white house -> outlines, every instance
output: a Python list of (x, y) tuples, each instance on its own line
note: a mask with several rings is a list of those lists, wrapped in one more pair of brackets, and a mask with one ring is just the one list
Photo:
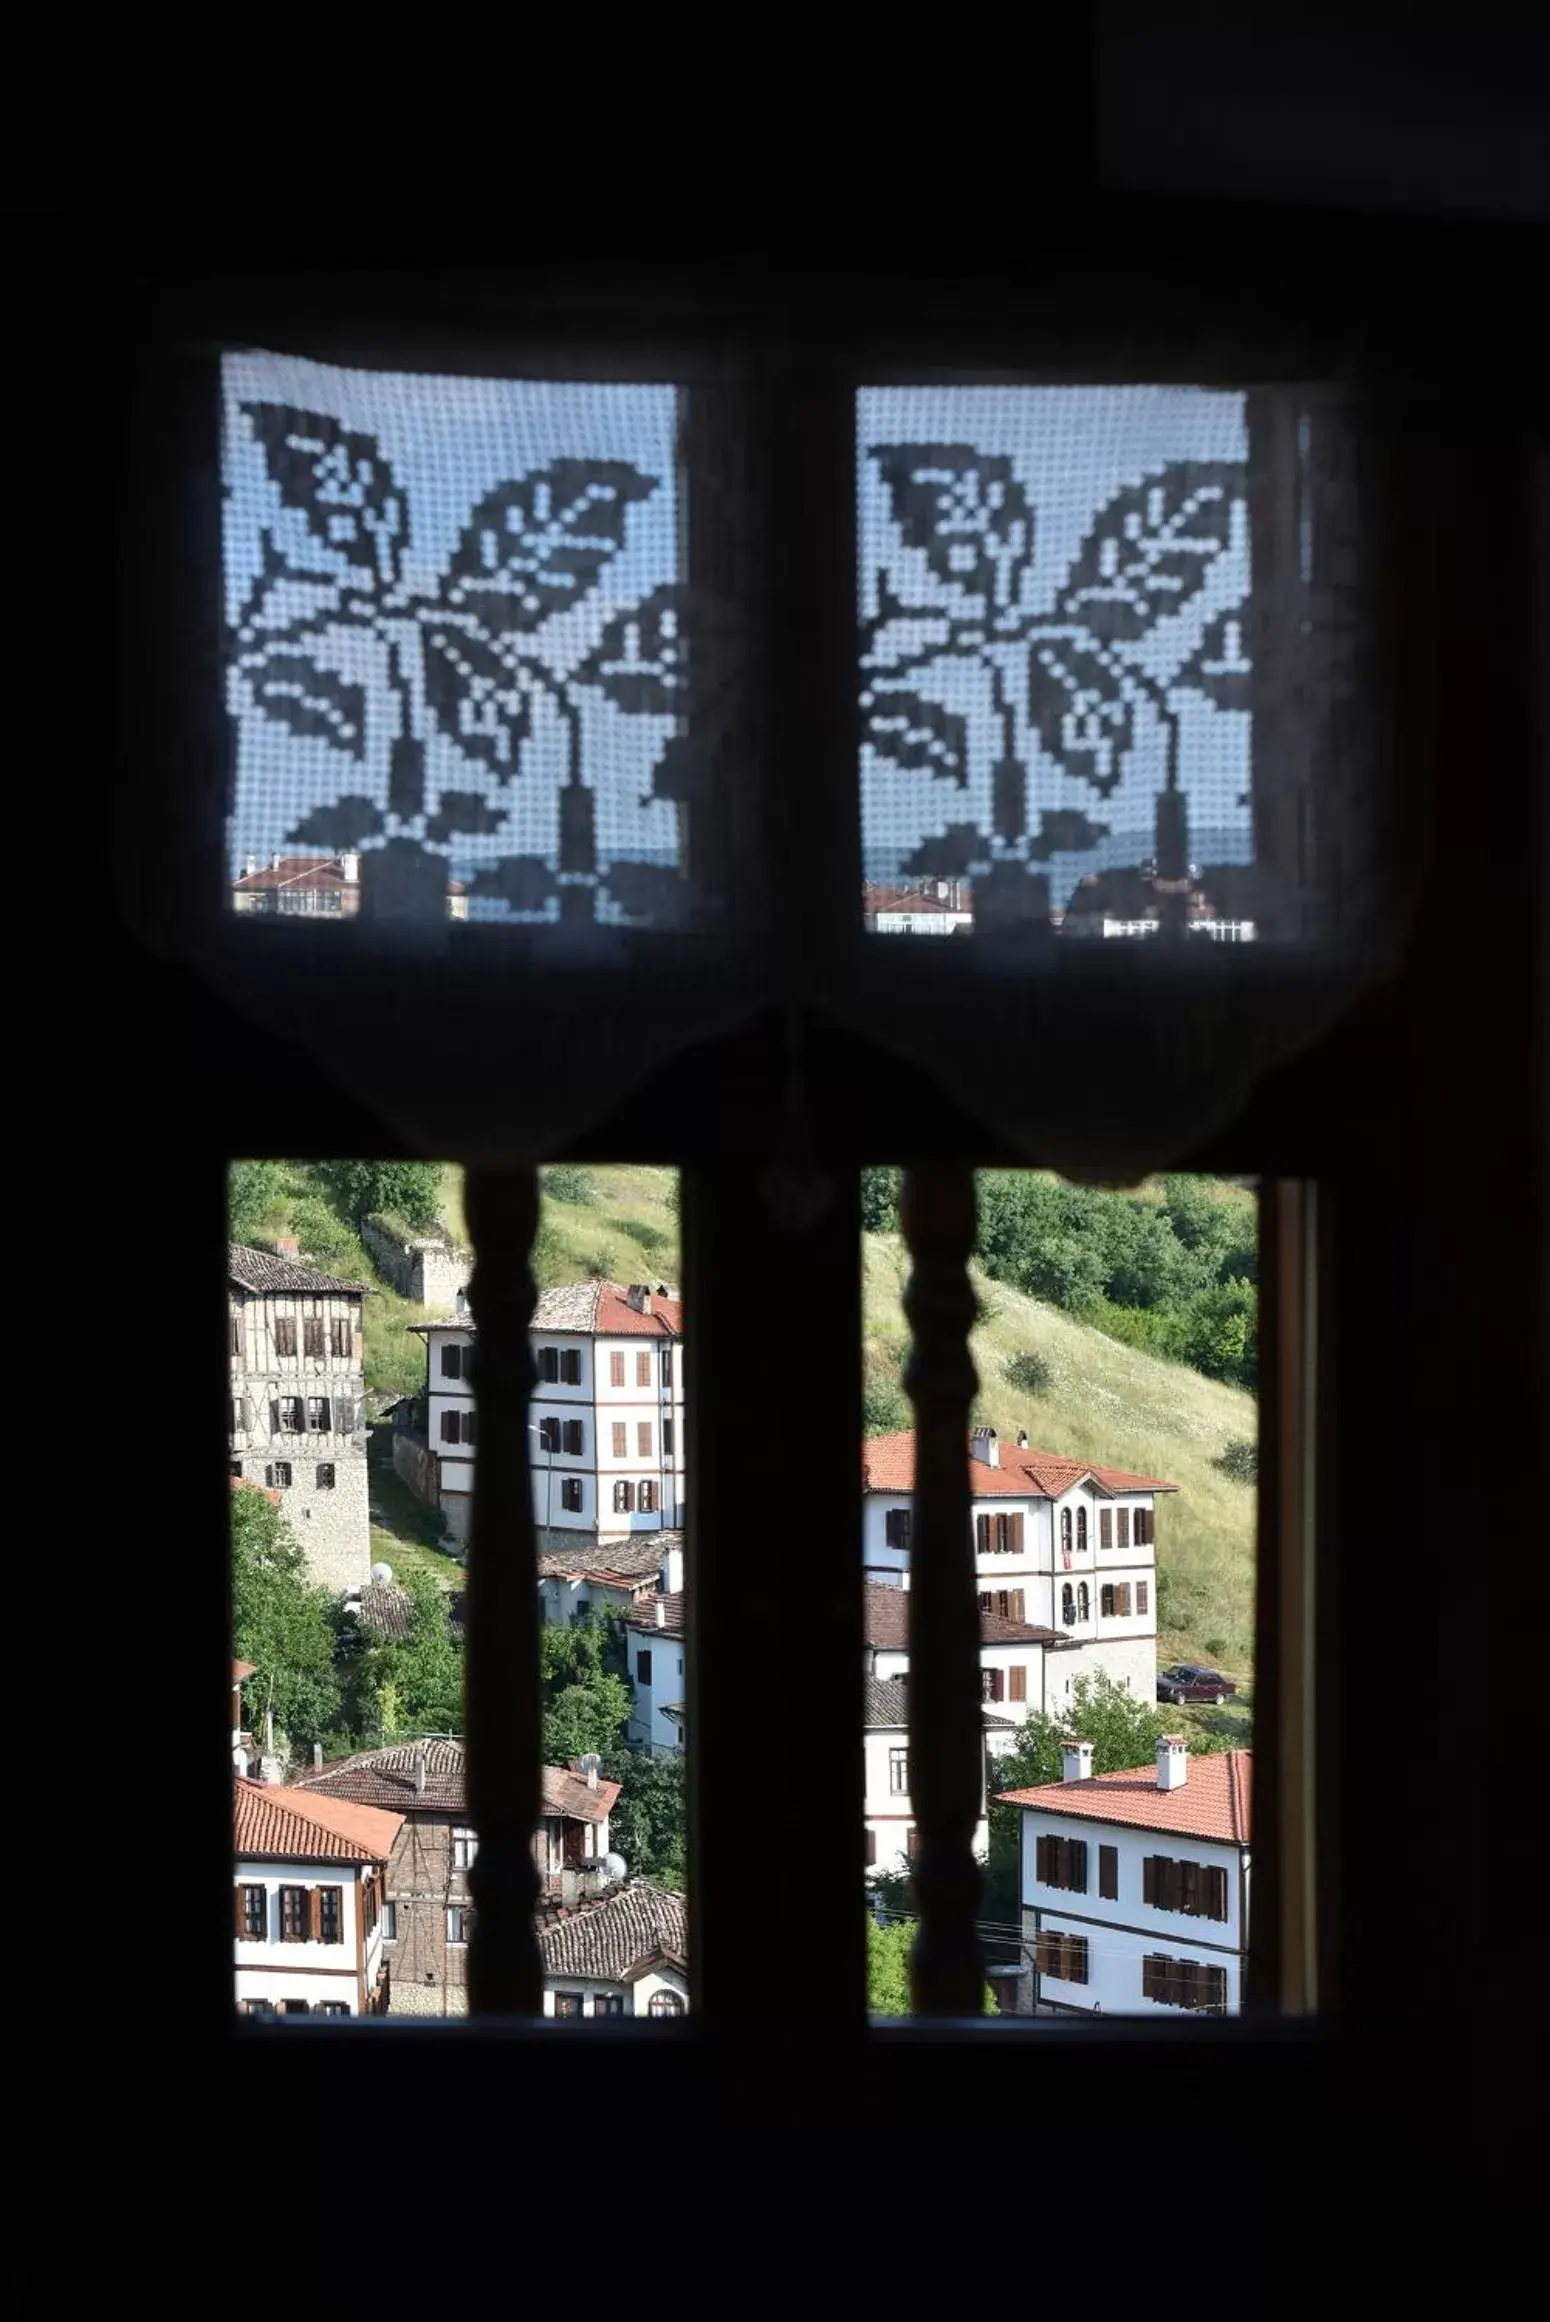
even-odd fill
[(544, 1984), (543, 2013), (556, 2018), (633, 2015), (658, 2018), (684, 2015), (688, 2009), (688, 1930), (685, 1896), (636, 1880), (601, 1901), (584, 1905), (539, 1932)]
[(1181, 1736), (1161, 1739), (1154, 1765), (1094, 1777), (1090, 1742), (1066, 1745), (1063, 1782), (1004, 1793), (1005, 1801), (1021, 1807), (1020, 1892), (1024, 1947), (1034, 1963), (1034, 2002), (1068, 2012), (1148, 2014), (1165, 2010), (1235, 2014), (1240, 2010), (1248, 1942), (1252, 1751), (1234, 1750), (1191, 1759)]
[[(1046, 1707), (1054, 1714), (1069, 1701), (1076, 1676), (1100, 1671), (1147, 1700), (1154, 1695), (1156, 1658), (1155, 1509), (1157, 1496), (1178, 1489), (1164, 1479), (1093, 1465), (1032, 1449), (1021, 1435), (1014, 1446), (983, 1427), (969, 1439), (971, 1514), (982, 1609), (1000, 1610), (1004, 1592), (1010, 1617), (1059, 1631), (1077, 1650), (1062, 1654), (1048, 1672)], [(882, 1585), (903, 1586), (909, 1569), (915, 1453), (912, 1430), (867, 1440), (863, 1446), (863, 1559), (866, 1580)]]
[(863, 891), (863, 918), (866, 931), (881, 934), (949, 935), (973, 930), (973, 914), (966, 882), (955, 879), (926, 879), (911, 885), (866, 884)]
[(260, 1487), (282, 1508), (315, 1581), (338, 1591), (365, 1583), (371, 1562), (364, 1404), (362, 1313), (369, 1286), (343, 1281), (300, 1262), (290, 1241), (272, 1252), (230, 1243), (228, 1256), (229, 1404), (229, 1472), (234, 1483)]
[(629, 1614), (657, 1594), (673, 1595), (683, 1589), (683, 1531), (675, 1528), (606, 1543), (584, 1542), (541, 1554), (538, 1561), (541, 1616), (547, 1625), (569, 1625), (586, 1609)]
[[(868, 1675), (863, 1679), (864, 1799), (867, 1867), (892, 1872), (903, 1870), (916, 1853), (916, 1827), (910, 1793), (910, 1761), (905, 1679), (900, 1675), (884, 1679)], [(1012, 1730), (1005, 1719), (987, 1710), (984, 1717), (988, 1747), (1001, 1735), (1011, 1738)], [(974, 1852), (982, 1861), (988, 1853), (988, 1826), (982, 1794), (981, 1811), (972, 1842)]]
[[(537, 1375), (529, 1415), (535, 1523), (549, 1532), (587, 1534), (600, 1541), (682, 1526), (686, 1510), (681, 1299), (666, 1285), (629, 1287), (593, 1280), (542, 1292), (530, 1332)], [(412, 1325), (427, 1344), (426, 1449), (436, 1462), (439, 1501), (455, 1539), (468, 1538), (477, 1425), (472, 1379), (478, 1329), (466, 1313), (450, 1321)]]
[(630, 1680), (633, 1688), (633, 1705), (627, 1732), (630, 1747), (677, 1754), (685, 1747), (685, 1598), (681, 1588), (672, 1595), (657, 1594), (626, 1622)]
[(384, 1955), (383, 1903), (387, 1866), (403, 1823), (397, 1813), (238, 1778), (234, 1786), (234, 1927), (236, 2002), (240, 2013), (351, 2016), (386, 2013), (390, 1998)]
[[(1049, 1710), (1050, 1682), (1045, 1671), (1048, 1656), (1070, 1656), (1076, 1649), (1063, 1634), (1021, 1618), (1021, 1593), (981, 1594), (980, 1639), (981, 1686), (983, 1702), (1005, 1722), (987, 1731), (987, 1746), (992, 1756), (1005, 1754), (1015, 1743), (1017, 1727), (1032, 1713)], [(908, 1617), (910, 1596), (907, 1572), (904, 1587), (868, 1582), (864, 1588), (864, 1668), (867, 1675), (884, 1680), (907, 1675), (909, 1666)], [(1063, 1704), (1066, 1696), (1062, 1673), (1057, 1672), (1054, 1692)]]

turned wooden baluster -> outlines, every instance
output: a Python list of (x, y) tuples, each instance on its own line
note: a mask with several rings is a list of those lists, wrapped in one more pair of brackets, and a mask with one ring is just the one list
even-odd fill
[(476, 1913), (469, 1950), (470, 2013), (539, 2013), (543, 1983), (534, 1920), (539, 1884), (532, 1843), (541, 1804), (538, 1599), (527, 1427), (534, 1368), (528, 1332), (537, 1294), (528, 1262), (538, 1220), (538, 1180), (533, 1169), (469, 1169), (464, 1204), (475, 1256), (469, 1294), (478, 1335), (475, 1371), (476, 1457), (468, 1572), (465, 1662), (465, 1721), (469, 1807), (479, 1844), (469, 1881)]
[(970, 1518), (967, 1436), (977, 1379), (968, 1345), (977, 1305), (967, 1272), (976, 1219), (973, 1173), (964, 1166), (928, 1166), (904, 1171), (900, 1221), (913, 1264), (904, 1302), (913, 1337), (904, 1381), (916, 1414), (916, 1459), (908, 1622), (909, 1650), (908, 1700), (910, 1791), (917, 1833), (914, 1879), (920, 1923), (911, 1958), (912, 2001), (918, 2015), (979, 2014), (985, 1982), (975, 1925), (981, 1878), (971, 1850), (983, 1794), (983, 1735), (979, 1672), (979, 1621)]

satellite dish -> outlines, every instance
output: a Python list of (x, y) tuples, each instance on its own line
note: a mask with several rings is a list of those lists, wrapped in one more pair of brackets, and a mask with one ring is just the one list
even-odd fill
[(602, 1760), (598, 1753), (589, 1752), (579, 1756), (578, 1764), (581, 1773), (584, 1777), (600, 1772)]
[(624, 1856), (611, 1851), (602, 1858), (604, 1870), (611, 1883), (621, 1882), (626, 1877), (627, 1865)]
[(371, 1568), (371, 1578), (374, 1583), (385, 1586), (392, 1581), (392, 1568), (385, 1562), (377, 1562)]

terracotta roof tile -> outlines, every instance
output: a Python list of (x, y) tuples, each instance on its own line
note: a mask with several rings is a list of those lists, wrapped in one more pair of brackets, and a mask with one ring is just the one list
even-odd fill
[(549, 1978), (569, 1976), (612, 1981), (630, 1980), (660, 1958), (686, 1966), (688, 1954), (687, 1914), (683, 1895), (636, 1882), (593, 1904), (586, 1905), (539, 1932), (539, 1944), (544, 1975)]
[[(864, 1590), (864, 1633), (867, 1646), (881, 1650), (908, 1650), (908, 1590), (877, 1583), (867, 1583)], [(980, 1644), (1033, 1643), (1055, 1646), (1063, 1645), (1066, 1640), (1053, 1629), (1012, 1619), (992, 1611), (980, 1612)]]
[(234, 1685), (257, 1673), (256, 1665), (239, 1660), (234, 1660), (232, 1666), (232, 1681)]
[(238, 1860), (279, 1859), (310, 1861), (386, 1862), (401, 1828), (403, 1816), (350, 1800), (303, 1795), (298, 1789), (255, 1783), (239, 1777), (234, 1784), (234, 1851)]
[[(686, 1597), (683, 1591), (665, 1595), (656, 1592), (640, 1600), (640, 1610), (626, 1619), (626, 1626), (647, 1636), (660, 1635), (682, 1639), (684, 1632)], [(658, 1625), (655, 1608), (658, 1604), (663, 1607), (663, 1620)]]
[(629, 1588), (658, 1575), (664, 1558), (671, 1549), (682, 1549), (685, 1537), (682, 1528), (669, 1528), (656, 1532), (633, 1534), (616, 1541), (600, 1541), (590, 1535), (579, 1535), (576, 1546), (542, 1553), (538, 1560), (539, 1577), (582, 1579)]
[(1111, 1822), (1245, 1846), (1251, 1836), (1252, 1750), (1236, 1750), (1190, 1757), (1186, 1783), (1172, 1790), (1158, 1789), (1156, 1764), (1095, 1776), (1083, 1781), (1054, 1783), (1000, 1794), (1001, 1801), (1085, 1819)]
[[(407, 1642), (411, 1636), (413, 1599), (400, 1583), (371, 1581), (362, 1589), (359, 1598), (361, 1629), (388, 1642)], [(464, 1635), (465, 1593), (460, 1590), (446, 1592), (448, 1634), (456, 1641)]]
[[(1003, 1438), (999, 1444), (999, 1466), (993, 1467), (970, 1456), (970, 1489), (973, 1497), (1057, 1498), (1087, 1475), (1093, 1477), (1108, 1491), (1176, 1491), (1177, 1485), (1162, 1479), (1066, 1458), (1029, 1447), (1023, 1450)], [(865, 1440), (862, 1447), (862, 1482), (864, 1491), (907, 1492), (914, 1488), (915, 1440), (913, 1429)]]
[(345, 1295), (372, 1295), (369, 1285), (339, 1279), (289, 1258), (235, 1243), (229, 1245), (228, 1278), (232, 1283), (254, 1295), (277, 1293), (303, 1293)]
[[(298, 1779), (295, 1787), (312, 1795), (352, 1801), (368, 1807), (391, 1806), (406, 1814), (416, 1811), (467, 1813), (464, 1742), (443, 1737), (399, 1743), (339, 1760)], [(600, 1780), (595, 1791), (572, 1768), (542, 1767), (543, 1812), (598, 1823), (610, 1813), (621, 1789), (618, 1783)], [(416, 1759), (423, 1751), (426, 1773), (424, 1791), (416, 1788)]]
[[(624, 1288), (613, 1283), (596, 1279), (556, 1286), (539, 1294), (530, 1328), (535, 1331), (588, 1336), (648, 1336), (676, 1340), (682, 1336), (682, 1298), (651, 1293), (651, 1313), (642, 1313), (630, 1305)], [(407, 1326), (422, 1333), (457, 1330), (476, 1337), (478, 1328), (470, 1316)]]

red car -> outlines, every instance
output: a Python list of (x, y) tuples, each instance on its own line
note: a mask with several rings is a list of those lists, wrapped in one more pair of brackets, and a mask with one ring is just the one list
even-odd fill
[(1219, 1705), (1236, 1692), (1235, 1683), (1220, 1673), (1204, 1666), (1189, 1664), (1178, 1664), (1157, 1673), (1156, 1698), (1176, 1704), (1193, 1701), (1204, 1701)]

